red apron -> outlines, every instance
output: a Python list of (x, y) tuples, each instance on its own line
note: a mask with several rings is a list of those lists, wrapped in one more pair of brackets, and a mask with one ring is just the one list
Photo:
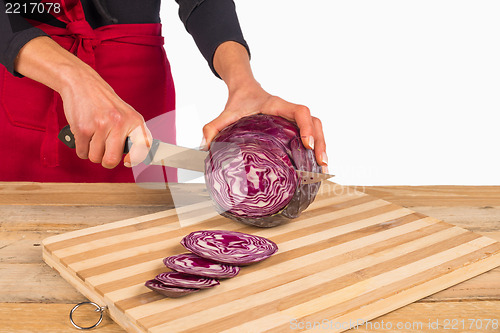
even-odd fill
[[(60, 0), (63, 11), (58, 19), (66, 23), (66, 29), (38, 23), (35, 25), (50, 35), (55, 41), (94, 68), (122, 99), (142, 114), (145, 120), (153, 123), (150, 128), (154, 137), (166, 142), (175, 143), (175, 92), (169, 63), (164, 50), (160, 24), (115, 24), (92, 29), (85, 18), (83, 9), (79, 0)], [(56, 138), (59, 130), (67, 124), (59, 94), (47, 87), (28, 78), (18, 78), (9, 73), (4, 67), (0, 65), (0, 154), (2, 161), (0, 165), (0, 181), (73, 182), (135, 182), (133, 171), (121, 164), (110, 171), (87, 160), (79, 159), (74, 150), (67, 147)], [(137, 180), (151, 182), (176, 181), (176, 170), (168, 168), (164, 169), (155, 166), (146, 169)]]

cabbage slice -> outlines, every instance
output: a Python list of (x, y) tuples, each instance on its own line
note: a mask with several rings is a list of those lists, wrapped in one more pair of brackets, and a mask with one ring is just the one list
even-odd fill
[(176, 272), (165, 272), (157, 275), (154, 279), (160, 282), (167, 286), (175, 287), (188, 288), (192, 288), (201, 289), (210, 288), (219, 285), (219, 280), (215, 279), (204, 277), (188, 274)]
[(262, 237), (234, 231), (220, 230), (203, 230), (190, 233), (181, 240), (181, 243), (185, 248), (199, 256), (210, 260), (233, 265), (246, 265), (264, 260), (274, 254), (278, 249), (277, 245), (270, 240)]
[(168, 286), (159, 281), (155, 279), (146, 281), (145, 286), (152, 290), (161, 294), (168, 297), (175, 298), (184, 296), (200, 290), (201, 289), (189, 288), (184, 288)]
[(239, 273), (240, 269), (239, 267), (220, 263), (204, 258), (192, 253), (186, 253), (168, 257), (163, 260), (164, 264), (169, 268), (175, 271), (183, 273), (219, 279), (224, 278), (230, 278), (235, 276)]

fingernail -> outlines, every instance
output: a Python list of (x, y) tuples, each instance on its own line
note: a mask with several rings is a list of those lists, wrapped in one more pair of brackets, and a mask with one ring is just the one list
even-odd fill
[(309, 136), (308, 139), (308, 143), (311, 149), (314, 150), (314, 138), (313, 136)]
[(132, 167), (131, 166), (131, 163), (129, 162), (124, 162), (124, 166), (128, 168)]
[(326, 174), (329, 174), (329, 171), (327, 166), (322, 166), (322, 172)]
[(206, 148), (206, 139), (207, 138), (203, 137), (200, 145), (200, 150), (205, 150)]
[(328, 163), (328, 158), (326, 152), (323, 152), (321, 156), (322, 162), (327, 165)]

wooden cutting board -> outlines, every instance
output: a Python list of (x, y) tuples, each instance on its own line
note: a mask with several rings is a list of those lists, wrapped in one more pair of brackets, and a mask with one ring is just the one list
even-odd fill
[[(108, 306), (110, 316), (128, 332), (292, 332), (319, 323), (330, 332), (340, 332), (492, 269), (500, 265), (500, 243), (491, 239), (349, 188), (325, 181), (316, 200), (300, 217), (284, 225), (269, 229), (249, 227), (216, 215), (209, 201), (202, 203), (50, 237), (43, 241), (43, 259), (91, 301)], [(279, 245), (279, 252), (263, 262), (242, 268), (238, 276), (222, 281), (219, 286), (176, 299), (165, 298), (144, 287), (143, 282), (166, 270), (162, 263), (163, 257), (186, 252), (179, 242), (189, 232), (204, 229), (226, 229), (256, 234), (274, 240)]]

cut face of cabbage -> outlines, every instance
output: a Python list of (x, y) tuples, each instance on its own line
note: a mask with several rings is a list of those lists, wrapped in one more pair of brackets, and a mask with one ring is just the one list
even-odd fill
[(187, 295), (200, 290), (201, 289), (188, 288), (184, 288), (168, 286), (155, 279), (151, 279), (153, 280), (148, 280), (145, 284), (146, 287), (165, 296), (175, 298)]
[(235, 276), (239, 273), (240, 269), (239, 267), (220, 263), (212, 260), (206, 259), (192, 253), (186, 253), (168, 257), (163, 260), (164, 264), (169, 268), (175, 271), (190, 274), (212, 278), (220, 279), (225, 278), (230, 278)]
[(187, 249), (201, 257), (218, 262), (234, 265), (246, 265), (266, 259), (275, 253), (278, 248), (274, 242), (262, 237), (239, 232), (222, 230), (203, 230), (190, 233), (181, 240), (181, 244)]
[(278, 116), (254, 115), (242, 119), (224, 129), (216, 136), (211, 144), (209, 154), (205, 161), (205, 176), (208, 192), (213, 201), (218, 212), (224, 216), (244, 223), (261, 227), (271, 227), (281, 224), (289, 219), (297, 217), (314, 199), (321, 183), (301, 184), (295, 170), (322, 172), (321, 167), (316, 163), (314, 152), (304, 147), (301, 140), (298, 127), (291, 122)]
[(159, 273), (154, 279), (160, 282), (167, 286), (174, 287), (189, 288), (193, 288), (200, 289), (209, 288), (214, 286), (219, 285), (219, 281), (215, 279), (209, 278), (188, 274), (176, 272), (167, 272), (163, 273)]

